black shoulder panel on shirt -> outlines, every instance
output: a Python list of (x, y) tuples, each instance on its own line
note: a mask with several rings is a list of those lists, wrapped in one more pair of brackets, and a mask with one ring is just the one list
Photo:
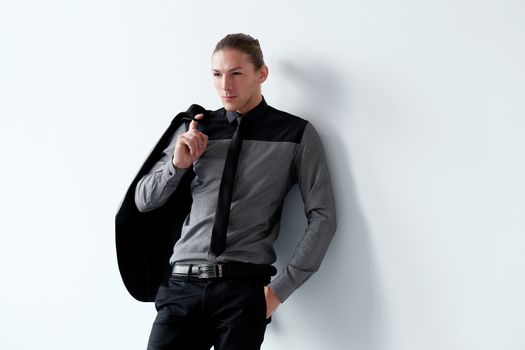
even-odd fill
[(228, 122), (226, 117), (224, 108), (221, 108), (210, 113), (207, 117), (202, 131), (207, 135), (210, 140), (227, 139), (231, 138), (235, 131), (236, 127)]
[[(293, 115), (276, 109), (272, 107), (268, 107), (268, 109), (264, 115), (249, 126), (245, 133), (245, 139), (252, 140), (275, 142), (287, 142), (300, 143), (306, 126), (308, 122), (303, 119)], [(229, 124), (225, 115), (225, 111), (222, 107), (221, 109), (211, 112), (207, 118), (205, 123), (203, 132), (207, 134), (210, 140), (230, 139), (235, 131), (235, 126)]]
[[(303, 119), (286, 112), (280, 111), (272, 107), (268, 107), (268, 109), (264, 115), (251, 123), (245, 132), (244, 139), (249, 140), (276, 142), (289, 142), (300, 143), (305, 129), (308, 122)], [(222, 108), (212, 112), (207, 116), (206, 121), (202, 123), (203, 127), (202, 131), (208, 136), (209, 140), (213, 140), (230, 139), (234, 133), (236, 127), (230, 124), (226, 118), (225, 110)]]
[(288, 113), (269, 107), (267, 112), (263, 117), (250, 127), (245, 136), (245, 139), (278, 142), (287, 142), (300, 143), (306, 126), (308, 122), (303, 119)]

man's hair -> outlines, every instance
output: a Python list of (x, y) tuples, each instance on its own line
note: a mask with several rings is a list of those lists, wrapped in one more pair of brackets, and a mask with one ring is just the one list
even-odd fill
[(237, 33), (233, 34), (229, 34), (227, 35), (217, 43), (213, 53), (223, 50), (232, 49), (237, 50), (244, 53), (248, 55), (256, 70), (260, 69), (264, 64), (263, 54), (258, 40), (253, 38), (249, 35), (241, 33)]

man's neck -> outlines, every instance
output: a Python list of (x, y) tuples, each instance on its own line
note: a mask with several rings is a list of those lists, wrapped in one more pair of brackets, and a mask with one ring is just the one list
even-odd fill
[(253, 101), (249, 101), (251, 102), (241, 110), (236, 110), (236, 112), (242, 115), (244, 115), (248, 113), (255, 108), (261, 103), (263, 98), (262, 94), (257, 94), (259, 95), (255, 96)]

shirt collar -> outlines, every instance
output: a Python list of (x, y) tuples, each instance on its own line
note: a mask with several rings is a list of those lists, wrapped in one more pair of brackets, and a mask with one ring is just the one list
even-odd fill
[(240, 118), (244, 118), (246, 122), (246, 120), (250, 120), (250, 123), (254, 123), (262, 118), (268, 109), (268, 105), (263, 97), (261, 102), (254, 108), (248, 112), (246, 114), (242, 115), (237, 112), (233, 111), (226, 111), (226, 117), (230, 125), (235, 119)]

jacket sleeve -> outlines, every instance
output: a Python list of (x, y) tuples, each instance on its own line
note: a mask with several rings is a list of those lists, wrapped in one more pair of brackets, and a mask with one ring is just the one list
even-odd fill
[(298, 244), (290, 261), (283, 272), (274, 279), (269, 285), (275, 292), (282, 303), (300, 286), (318, 270), (336, 229), (336, 218), (333, 194), (328, 168), (321, 142), (313, 126), (309, 122), (304, 131), (293, 165), (294, 176), (297, 180), (304, 204), (304, 209), (308, 224), (303, 237)]
[(186, 130), (183, 123), (174, 134), (168, 146), (163, 152), (161, 157), (147, 174), (142, 177), (137, 184), (134, 197), (136, 206), (140, 212), (147, 212), (162, 206), (174, 192), (187, 169), (176, 169), (172, 162), (172, 158), (178, 135)]

